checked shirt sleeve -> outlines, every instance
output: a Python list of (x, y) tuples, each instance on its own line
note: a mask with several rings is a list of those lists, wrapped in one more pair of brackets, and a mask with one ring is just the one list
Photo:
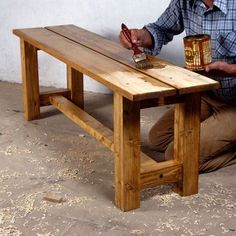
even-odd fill
[(153, 48), (151, 49), (144, 49), (146, 53), (152, 54), (155, 55), (159, 54), (160, 51), (163, 45), (165, 45), (173, 39), (174, 35), (176, 35), (182, 33), (184, 29), (183, 20), (183, 15), (182, 17), (180, 2), (182, 1), (176, 0), (172, 0), (170, 4), (163, 14), (162, 14), (156, 22), (148, 24), (145, 27), (151, 34), (153, 38), (154, 42)]

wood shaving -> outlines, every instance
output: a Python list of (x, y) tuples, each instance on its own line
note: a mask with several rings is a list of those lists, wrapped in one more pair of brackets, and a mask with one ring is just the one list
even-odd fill
[(144, 235), (144, 231), (140, 230), (132, 230), (130, 233), (133, 235), (140, 235), (140, 236)]
[(19, 236), (23, 235), (22, 232), (19, 231), (15, 226), (11, 225), (10, 225), (6, 227), (1, 227), (0, 230), (0, 235), (3, 236)]
[(61, 202), (65, 201), (62, 196), (59, 195), (54, 193), (47, 193), (43, 196), (43, 200), (44, 200), (56, 203), (63, 203)]

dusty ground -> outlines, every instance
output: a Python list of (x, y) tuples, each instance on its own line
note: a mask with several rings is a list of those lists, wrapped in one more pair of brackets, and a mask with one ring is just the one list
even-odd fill
[[(113, 200), (114, 196), (113, 177), (113, 160), (112, 153), (61, 114), (50, 107), (42, 109), (43, 113), (43, 118), (37, 121), (27, 122), (23, 119), (21, 97), (21, 85), (0, 82), (0, 158), (1, 162), (0, 175), (0, 236), (10, 235), (63, 236), (79, 236), (110, 235), (114, 236), (139, 235), (155, 235), (159, 236), (186, 235), (236, 235), (236, 166), (231, 166), (212, 173), (201, 175), (199, 194), (193, 196), (182, 198), (171, 191), (171, 186), (164, 186), (143, 192), (142, 196), (141, 209), (124, 213), (114, 207)], [(112, 116), (111, 96), (91, 93), (86, 93), (86, 108), (95, 116), (97, 116), (111, 127)], [(149, 109), (142, 112), (142, 144), (146, 146), (147, 132), (153, 122), (168, 108)], [(48, 191), (63, 197), (64, 203), (52, 203), (42, 199)]]

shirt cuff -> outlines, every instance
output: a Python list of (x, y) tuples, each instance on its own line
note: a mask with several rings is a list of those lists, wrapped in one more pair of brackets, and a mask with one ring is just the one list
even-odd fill
[(159, 54), (161, 49), (161, 48), (158, 43), (157, 35), (155, 29), (152, 29), (154, 28), (148, 25), (145, 25), (144, 27), (150, 34), (152, 38), (152, 42), (153, 42), (152, 48), (148, 49), (150, 48), (144, 48), (144, 52), (148, 54), (155, 55)]

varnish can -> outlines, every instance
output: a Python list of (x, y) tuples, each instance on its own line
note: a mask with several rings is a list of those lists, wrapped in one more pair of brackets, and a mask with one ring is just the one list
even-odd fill
[(211, 39), (210, 35), (206, 34), (196, 34), (198, 35), (193, 35), (184, 37), (184, 48), (185, 54), (186, 68), (190, 70), (196, 71), (203, 70), (206, 65), (210, 64), (212, 60), (211, 51)]

